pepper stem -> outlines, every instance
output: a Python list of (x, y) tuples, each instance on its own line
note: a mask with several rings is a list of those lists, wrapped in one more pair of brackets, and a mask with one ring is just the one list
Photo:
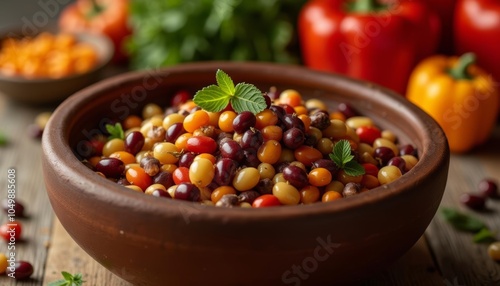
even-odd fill
[(97, 3), (97, 0), (91, 0), (92, 7), (91, 8), (87, 15), (88, 18), (92, 18), (100, 14), (104, 9), (104, 7), (103, 7)]
[(349, 9), (350, 12), (359, 12), (364, 13), (375, 12), (386, 8), (387, 6), (386, 5), (380, 4), (378, 0), (357, 0), (350, 2)]
[(465, 53), (459, 58), (457, 63), (454, 67), (449, 70), (449, 74), (455, 79), (457, 80), (466, 79), (470, 79), (472, 78), (470, 74), (468, 72), (468, 67), (476, 62), (476, 55), (473, 53)]

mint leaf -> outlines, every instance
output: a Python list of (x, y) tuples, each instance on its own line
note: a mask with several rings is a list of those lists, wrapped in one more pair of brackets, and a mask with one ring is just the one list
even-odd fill
[(339, 149), (341, 148), (340, 152), (342, 153), (342, 164), (344, 165), (352, 161), (354, 157), (351, 153), (351, 147), (350, 143), (346, 140), (342, 140), (338, 143), (340, 143)]
[(351, 153), (351, 146), (348, 140), (343, 139), (337, 142), (334, 146), (331, 154), (329, 154), (330, 159), (341, 169), (343, 169), (346, 174), (350, 176), (359, 176), (365, 174), (365, 170), (357, 161), (353, 160), (355, 158)]
[(256, 114), (265, 109), (267, 105), (262, 93), (258, 88), (251, 84), (243, 83), (238, 83), (235, 88), (235, 93), (231, 100), (231, 104), (233, 108), (236, 112), (240, 113), (244, 111), (249, 111)]
[(235, 86), (231, 78), (226, 73), (219, 69), (216, 73), (216, 80), (218, 85), (211, 85), (200, 90), (195, 94), (193, 102), (205, 110), (211, 112), (217, 112), (222, 111), (229, 103), (236, 112), (240, 113), (244, 111), (249, 111), (256, 114), (265, 109), (267, 105), (264, 97), (261, 91), (252, 84), (240, 83)]
[(115, 125), (108, 124), (107, 123), (105, 127), (108, 133), (110, 134), (109, 139), (115, 139), (113, 138), (123, 139), (125, 138), (124, 133), (124, 132), (120, 123), (116, 123)]
[(342, 162), (341, 158), (337, 156), (333, 150), (332, 153), (329, 154), (330, 159), (339, 167), (343, 165)]
[(482, 228), (479, 232), (474, 235), (473, 240), (474, 243), (489, 243), (497, 240), (496, 239), (495, 233), (494, 233), (487, 228)]
[(67, 281), (73, 280), (73, 275), (65, 271), (62, 271), (61, 273), (64, 278), (64, 279), (69, 280)]
[(57, 280), (49, 283), (48, 284), (47, 286), (81, 286), (85, 282), (82, 278), (82, 274), (78, 273), (73, 275), (65, 271), (60, 272), (64, 278), (64, 279)]
[(360, 176), (365, 174), (365, 171), (362, 165), (355, 161), (349, 161), (346, 163), (345, 164), (343, 169), (347, 175), (355, 177), (356, 176)]
[(485, 224), (481, 221), (471, 216), (462, 213), (454, 209), (450, 208), (442, 208), (441, 212), (444, 218), (454, 227), (458, 229), (463, 231), (474, 232), (479, 232), (482, 228), (487, 228)]
[(7, 145), (8, 141), (7, 136), (2, 132), (0, 132), (0, 146), (4, 146)]
[[(345, 142), (349, 143), (345, 140), (339, 140), (334, 146), (331, 154), (330, 155), (331, 158), (338, 167), (342, 169), (343, 168), (345, 164), (344, 159), (344, 148)], [(349, 147), (349, 156), (350, 154), (350, 146), (348, 143)]]
[(73, 276), (73, 282), (74, 286), (79, 286), (84, 285), (82, 284), (86, 281), (83, 280), (82, 274), (78, 273)]
[(63, 279), (55, 281), (54, 281), (47, 284), (47, 286), (68, 286), (70, 285), (68, 281)]
[(218, 112), (224, 109), (228, 104), (230, 100), (231, 96), (230, 94), (226, 93), (218, 86), (214, 85), (209, 86), (204, 88), (196, 93), (193, 100), (197, 105), (206, 110), (212, 112)]
[(222, 91), (223, 92), (230, 95), (234, 95), (235, 93), (235, 87), (233, 82), (231, 78), (223, 71), (219, 69), (216, 73), (216, 80), (218, 85)]

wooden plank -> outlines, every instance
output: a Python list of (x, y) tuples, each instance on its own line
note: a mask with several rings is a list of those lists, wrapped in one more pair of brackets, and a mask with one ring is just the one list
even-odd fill
[(425, 237), (423, 236), (406, 254), (386, 270), (363, 283), (364, 286), (391, 285), (409, 285), (418, 286), (439, 285), (443, 283), (443, 279), (437, 270), (427, 244)]
[(131, 284), (114, 275), (94, 260), (82, 249), (76, 244), (56, 218), (54, 222), (54, 226), (52, 234), (52, 238), (51, 248), (48, 256), (43, 285), (56, 280), (61, 279), (60, 271), (66, 271), (72, 273), (81, 273), (86, 281), (85, 285), (105, 285), (128, 286)]
[[(22, 241), (16, 242), (15, 251), (17, 260), (26, 260), (33, 264), (34, 272), (30, 280), (16, 283), (13, 279), (5, 276), (0, 278), (0, 285), (41, 285), (44, 273), (44, 268), (47, 252), (47, 244), (50, 239), (50, 231), (53, 219), (53, 214), (45, 191), (41, 169), (41, 150), (39, 141), (30, 137), (27, 132), (28, 125), (32, 123), (36, 115), (45, 109), (31, 108), (26, 108), (6, 100), (0, 96), (0, 130), (9, 138), (9, 145), (0, 148), (0, 199), (7, 198), (7, 171), (12, 168), (16, 170), (16, 195), (18, 200), (23, 202), (28, 218), (17, 218), (22, 226)], [(7, 253), (7, 247), (6, 243), (0, 243), (0, 252)], [(0, 222), (4, 224), (7, 220), (6, 215), (1, 211)]]
[[(444, 279), (446, 285), (500, 285), (500, 265), (487, 256), (487, 244), (476, 244), (472, 242), (472, 234), (457, 231), (451, 226), (438, 214), (428, 228), (429, 242)], [(491, 200), (487, 201), (488, 210), (481, 212), (473, 211), (465, 207), (460, 203), (459, 198), (463, 193), (476, 191), (478, 182), (485, 177), (491, 177), (500, 180), (500, 149), (498, 149), (500, 138), (499, 126), (489, 142), (479, 151), (464, 155), (453, 155), (451, 159), (449, 178), (441, 207), (452, 207), (481, 219), (493, 230), (500, 230), (500, 220), (498, 215), (500, 210), (500, 200)]]
[[(29, 106), (13, 102), (0, 93), (0, 131), (8, 137), (9, 144), (0, 148), (0, 200), (7, 197), (7, 191), (3, 186), (7, 186), (7, 169), (16, 168), (17, 194), (18, 199), (24, 203), (29, 217), (19, 220), (22, 225), (23, 241), (16, 243), (16, 255), (18, 259), (30, 262), (34, 267), (32, 278), (26, 281), (17, 281), (0, 274), (0, 285), (4, 286), (17, 285), (43, 285), (47, 255), (48, 251), (47, 247), (51, 241), (52, 227), (54, 215), (45, 191), (41, 163), (41, 141), (31, 138), (27, 130), (29, 125), (33, 123), (36, 116), (41, 112), (54, 110), (57, 105), (49, 105), (41, 107)], [(105, 70), (106, 76), (110, 76), (123, 72), (126, 67), (111, 67)], [(7, 245), (0, 242), (0, 252), (7, 253)], [(0, 211), (0, 223), (5, 223), (7, 219), (4, 213)], [(66, 253), (69, 257), (71, 254)]]
[[(114, 275), (96, 262), (75, 243), (64, 229), (58, 220), (55, 219), (52, 245), (48, 256), (44, 284), (59, 279), (61, 269), (74, 273), (78, 272), (83, 274), (85, 279), (89, 285), (106, 285), (129, 286), (131, 284)], [(368, 286), (383, 285), (437, 285), (443, 281), (435, 267), (430, 254), (424, 236), (406, 254), (393, 265), (386, 270), (362, 284)]]

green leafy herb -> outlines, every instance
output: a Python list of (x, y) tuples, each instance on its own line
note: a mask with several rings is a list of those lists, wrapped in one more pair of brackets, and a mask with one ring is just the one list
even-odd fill
[(454, 209), (450, 208), (443, 208), (441, 211), (444, 218), (456, 228), (460, 230), (475, 233), (473, 240), (474, 243), (487, 243), (491, 242), (496, 241), (496, 234), (489, 229), (487, 227), (483, 222), (471, 216), (462, 213)]
[(4, 146), (7, 145), (8, 141), (7, 136), (2, 132), (0, 132), (0, 146)]
[(196, 93), (193, 100), (199, 106), (207, 111), (214, 112), (222, 111), (230, 103), (234, 110), (239, 113), (245, 111), (249, 111), (256, 114), (265, 109), (266, 107), (266, 102), (260, 90), (252, 84), (243, 83), (239, 83), (235, 86), (231, 78), (226, 73), (219, 69), (216, 73), (216, 77), (217, 85), (211, 85), (202, 89)]
[(474, 233), (479, 232), (483, 229), (487, 228), (485, 224), (481, 221), (471, 216), (462, 213), (454, 209), (450, 208), (442, 208), (441, 212), (444, 218), (456, 228), (463, 231), (473, 232)]
[(488, 243), (496, 241), (496, 238), (495, 233), (494, 233), (490, 230), (487, 228), (482, 228), (479, 232), (474, 235), (473, 240), (476, 243)]
[[(154, 0), (134, 0), (129, 3), (130, 12), (129, 23), (134, 32), (127, 40), (126, 48), (128, 52), (131, 66), (136, 69), (155, 68), (186, 62), (214, 60), (245, 61), (263, 61), (300, 64), (300, 52), (296, 34), (297, 19), (301, 8), (308, 0), (269, 0), (253, 1), (231, 0), (176, 1)], [(257, 14), (259, 21), (255, 20)]]
[(82, 275), (79, 273), (73, 275), (65, 271), (62, 271), (61, 273), (64, 279), (61, 279), (50, 283), (46, 286), (80, 286), (85, 282), (82, 278)]
[(120, 123), (116, 123), (115, 125), (108, 124), (107, 123), (105, 127), (108, 133), (110, 134), (109, 139), (115, 139), (113, 138), (123, 139), (125, 138), (123, 129)]
[(331, 159), (339, 168), (344, 170), (347, 175), (352, 176), (356, 176), (363, 175), (365, 172), (364, 168), (356, 161), (355, 162), (354, 157), (351, 153), (351, 147), (349, 141), (345, 140), (340, 140), (334, 145), (332, 153), (329, 155)]

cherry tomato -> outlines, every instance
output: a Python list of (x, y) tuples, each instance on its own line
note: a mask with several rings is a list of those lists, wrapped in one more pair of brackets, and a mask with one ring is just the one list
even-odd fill
[(309, 167), (312, 166), (312, 163), (318, 160), (323, 158), (323, 154), (318, 150), (316, 148), (305, 145), (303, 145), (298, 148), (294, 150), (294, 155), (296, 160), (302, 162), (304, 165)]
[(295, 112), (295, 110), (291, 105), (287, 104), (281, 104), (278, 106), (280, 106), (284, 109), (286, 114), (294, 114)]
[(280, 206), (281, 204), (279, 200), (276, 196), (270, 194), (266, 194), (256, 198), (252, 204), (252, 207), (256, 208), (269, 207), (276, 206)]
[(302, 98), (300, 94), (295, 90), (292, 89), (288, 89), (281, 92), (279, 99), (279, 102), (284, 105), (288, 105), (292, 107), (296, 107), (302, 104)]
[(126, 172), (126, 178), (128, 182), (139, 187), (144, 191), (145, 191), (147, 187), (151, 185), (153, 182), (152, 178), (145, 172), (143, 168), (134, 166), (135, 167), (130, 167)]
[(180, 105), (186, 102), (190, 99), (191, 99), (191, 96), (189, 92), (185, 90), (179, 90), (179, 91), (175, 93), (171, 100), (171, 106), (175, 107)]
[(209, 124), (210, 120), (210, 118), (207, 112), (203, 110), (198, 110), (193, 113), (187, 115), (183, 122), (183, 126), (184, 128), (187, 132), (192, 133), (197, 129), (201, 127)]
[(193, 136), (189, 138), (188, 139), (186, 143), (186, 147), (188, 151), (198, 153), (214, 153), (218, 147), (216, 141), (210, 137), (206, 136)]
[(14, 240), (19, 240), (21, 236), (22, 231), (22, 227), (20, 223), (18, 222), (10, 222), (4, 224), (0, 226), (0, 235), (6, 242), (10, 242), (12, 238)]
[(365, 170), (365, 174), (374, 176), (375, 177), (379, 176), (378, 175), (379, 170), (378, 167), (371, 163), (363, 163), (362, 165)]
[(370, 145), (374, 145), (373, 144), (376, 139), (381, 137), (381, 131), (377, 128), (373, 126), (362, 126), (356, 129), (357, 136), (358, 135), (361, 142), (366, 143)]
[(14, 270), (13, 272), (11, 267), (6, 268), (6, 273), (8, 276), (12, 275), (14, 276), (16, 280), (23, 280), (27, 279), (33, 274), (34, 270), (32, 264), (26, 261), (20, 260), (21, 261), (16, 261), (13, 266), (14, 266)]
[(189, 168), (185, 167), (179, 167), (175, 169), (172, 175), (175, 184), (178, 185), (182, 183), (190, 183), (189, 172)]
[(214, 177), (214, 173), (215, 173), (213, 164), (211, 160), (204, 158), (199, 158), (195, 160), (192, 163), (189, 168), (189, 173), (188, 175), (191, 183), (200, 188), (208, 186), (212, 181)]
[(103, 140), (97, 139), (93, 139), (89, 141), (93, 151), (92, 155), (98, 155), (96, 156), (102, 155), (102, 151), (105, 144), (105, 141)]
[(124, 50), (123, 44), (126, 37), (131, 34), (131, 30), (128, 24), (129, 13), (128, 8), (129, 5), (128, 0), (78, 0), (73, 4), (68, 5), (61, 13), (59, 19), (59, 28), (64, 32), (88, 32), (101, 34), (107, 36), (113, 43), (115, 50), (113, 61), (120, 62), (126, 60), (126, 53)]

